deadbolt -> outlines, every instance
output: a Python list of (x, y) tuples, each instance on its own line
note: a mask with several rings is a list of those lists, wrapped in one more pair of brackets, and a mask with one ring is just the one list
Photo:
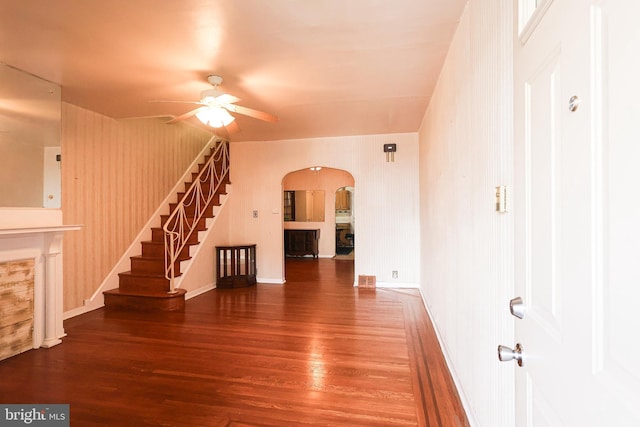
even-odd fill
[(507, 361), (516, 360), (519, 367), (523, 367), (523, 350), (521, 344), (517, 343), (515, 349), (512, 349), (506, 346), (500, 345), (498, 347), (498, 354), (499, 360), (503, 362)]
[(524, 319), (525, 310), (525, 306), (523, 301), (521, 297), (517, 297), (510, 300), (510, 311), (512, 315), (520, 319)]

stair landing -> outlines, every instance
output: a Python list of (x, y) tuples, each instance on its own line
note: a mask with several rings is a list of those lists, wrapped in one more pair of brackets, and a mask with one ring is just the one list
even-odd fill
[(111, 309), (126, 309), (148, 311), (179, 311), (184, 310), (186, 289), (176, 289), (174, 293), (162, 292), (142, 292), (138, 291), (130, 292), (117, 288), (104, 292), (105, 306)]

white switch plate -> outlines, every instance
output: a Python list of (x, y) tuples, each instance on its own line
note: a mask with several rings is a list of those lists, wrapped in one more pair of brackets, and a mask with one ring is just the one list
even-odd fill
[(508, 186), (496, 186), (495, 189), (495, 197), (496, 211), (503, 213), (508, 212), (509, 205), (508, 204), (509, 200), (508, 199)]

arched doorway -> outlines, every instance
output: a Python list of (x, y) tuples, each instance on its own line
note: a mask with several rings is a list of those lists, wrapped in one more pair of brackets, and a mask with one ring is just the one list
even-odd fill
[[(336, 192), (340, 189), (348, 188), (352, 213), (353, 196), (355, 189), (355, 179), (348, 171), (328, 167), (312, 165), (307, 168), (290, 172), (282, 178), (283, 230), (283, 240), (285, 235), (291, 235), (290, 229), (298, 234), (300, 230), (317, 231), (318, 239), (316, 256), (320, 258), (332, 258), (345, 256), (339, 252), (347, 251), (338, 238), (349, 239), (355, 243), (355, 215), (350, 213), (347, 220), (349, 227), (348, 232), (341, 232), (345, 225), (346, 205), (339, 205), (340, 209), (336, 208)], [(286, 238), (283, 245), (285, 251), (284, 258), (295, 256), (314, 256), (303, 251), (299, 252), (287, 253), (289, 246)], [(354, 259), (353, 255), (348, 255), (347, 259)], [(339, 222), (341, 229), (337, 230)]]

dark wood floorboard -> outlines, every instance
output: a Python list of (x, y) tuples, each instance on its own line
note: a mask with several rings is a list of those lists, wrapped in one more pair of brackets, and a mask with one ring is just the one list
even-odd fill
[(50, 349), (33, 350), (0, 362), (0, 403), (70, 403), (72, 426), (359, 426), (465, 426), (469, 425), (417, 290), (365, 289), (353, 288), (353, 261), (303, 258), (286, 261), (287, 282), (285, 286), (260, 284), (246, 289), (217, 289), (187, 301), (184, 313), (139, 313), (98, 310), (65, 321), (64, 343)]

